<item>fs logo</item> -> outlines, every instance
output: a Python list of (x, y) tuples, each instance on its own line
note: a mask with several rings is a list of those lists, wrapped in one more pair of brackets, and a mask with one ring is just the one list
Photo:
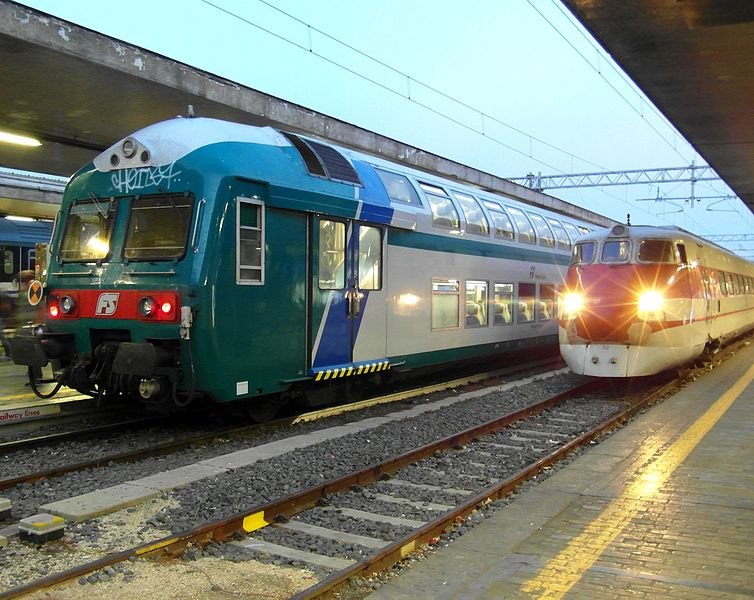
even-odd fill
[(119, 299), (119, 293), (102, 293), (98, 298), (95, 310), (95, 315), (100, 316), (110, 316), (116, 313)]

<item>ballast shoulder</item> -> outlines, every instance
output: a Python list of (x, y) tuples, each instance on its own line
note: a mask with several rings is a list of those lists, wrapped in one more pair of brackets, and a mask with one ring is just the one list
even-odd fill
[(126, 168), (163, 166), (173, 163), (196, 149), (219, 142), (241, 142), (283, 147), (292, 145), (287, 139), (272, 127), (259, 127), (234, 123), (208, 118), (183, 118), (179, 117), (148, 126), (120, 140), (96, 157), (93, 162), (98, 171), (105, 172)]

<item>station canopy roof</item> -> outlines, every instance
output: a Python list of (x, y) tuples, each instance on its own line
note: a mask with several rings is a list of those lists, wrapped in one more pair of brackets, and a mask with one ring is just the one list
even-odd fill
[(748, 206), (754, 213), (754, 2), (747, 0), (561, 0), (613, 57), (659, 109)]
[[(446, 173), (456, 178), (527, 200), (521, 187), (424, 152), (406, 153), (402, 144), (199, 70), (7, 0), (0, 0), (0, 62), (3, 66), (0, 90), (0, 129), (36, 136), (44, 142), (40, 149), (0, 143), (0, 166), (68, 176), (120, 138), (149, 124), (186, 113), (191, 103), (196, 114), (256, 125), (268, 125), (322, 137), (353, 148), (379, 154), (388, 159), (410, 155), (416, 168)], [(734, 0), (638, 0), (629, 3), (610, 0), (562, 0), (749, 207), (754, 211), (754, 2)], [(578, 208), (559, 208), (571, 214)], [(563, 201), (547, 197), (552, 205)]]

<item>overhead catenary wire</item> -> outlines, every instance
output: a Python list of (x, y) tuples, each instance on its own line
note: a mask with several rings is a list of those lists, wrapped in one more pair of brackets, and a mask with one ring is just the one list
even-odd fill
[[(302, 44), (248, 19), (237, 13), (209, 0), (199, 0), (204, 4), (263, 32), (373, 85), (412, 103), (443, 119), (471, 132), (482, 136), (486, 139), (522, 156), (526, 157), (559, 173), (565, 172), (535, 156), (530, 142), (534, 141), (569, 157), (606, 170), (606, 167), (549, 143), (490, 115), (430, 85), (425, 83), (349, 44), (264, 0), (257, 0), (262, 4), (305, 27), (307, 31), (307, 44)], [(317, 51), (314, 45), (312, 33), (313, 32), (404, 78), (407, 83), (406, 91), (396, 89), (343, 64), (336, 60)], [(418, 85), (459, 106), (476, 113), (480, 118), (481, 128), (466, 123), (411, 96), (411, 84)], [(529, 138), (530, 149), (526, 150), (519, 149), (494, 136), (488, 134), (485, 130), (485, 121), (493, 122)], [(567, 38), (537, 9), (532, 6), (580, 56), (589, 62)], [(597, 188), (600, 193), (626, 204), (633, 210), (643, 210), (620, 197)], [(622, 97), (637, 114), (646, 120), (616, 88), (602, 76), (603, 80)], [(683, 157), (673, 145), (669, 143), (655, 127), (647, 121), (648, 125), (678, 154)], [(698, 228), (706, 231), (706, 227), (694, 221)], [(653, 216), (659, 216), (647, 211), (642, 211)]]

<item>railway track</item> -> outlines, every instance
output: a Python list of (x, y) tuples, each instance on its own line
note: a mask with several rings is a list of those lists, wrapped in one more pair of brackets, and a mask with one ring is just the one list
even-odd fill
[[(99, 559), (4, 592), (0, 598), (10, 598), (100, 570), (130, 558), (177, 556), (194, 547), (201, 547), (213, 542), (223, 543), (240, 536), (245, 539), (233, 543), (254, 554), (262, 552), (285, 556), (284, 546), (299, 551), (310, 536), (322, 536), (327, 514), (362, 523), (367, 513), (382, 514), (380, 528), (390, 521), (393, 527), (388, 537), (341, 531), (335, 543), (345, 554), (329, 557), (331, 575), (297, 597), (313, 598), (331, 591), (351, 578), (384, 569), (434, 539), (489, 500), (502, 497), (526, 480), (611, 428), (665, 393), (665, 387), (619, 411), (615, 402), (603, 402), (599, 415), (586, 422), (579, 419), (578, 398), (596, 391), (597, 382), (554, 397), (383, 461), (260, 505), (228, 518), (220, 519), (193, 529), (107, 555)], [(493, 475), (504, 462), (519, 454), (534, 458), (500, 482)], [(385, 502), (386, 491), (400, 489), (408, 504), (398, 502), (401, 517), (391, 517), (383, 505), (376, 512), (374, 506)], [(428, 473), (450, 472), (455, 461), (465, 462), (458, 478), (429, 483), (416, 475), (420, 472)], [(426, 494), (442, 498), (441, 502), (427, 501)], [(425, 508), (407, 510), (416, 503), (420, 507), (428, 502)]]
[[(445, 390), (472, 385), (480, 382), (497, 380), (551, 365), (553, 361), (549, 359), (502, 369), (481, 373), (376, 397), (353, 403), (330, 407), (276, 420), (267, 424), (244, 425), (216, 430), (206, 434), (197, 434), (129, 450), (99, 455), (95, 458), (42, 469), (17, 476), (0, 479), (0, 492), (21, 484), (26, 484), (79, 471), (102, 468), (108, 465), (132, 462), (146, 458), (171, 454), (188, 448), (201, 446), (219, 439), (233, 439), (251, 435), (263, 430), (319, 420), (345, 413), (397, 402)], [(121, 421), (83, 429), (56, 433), (0, 443), (0, 453), (7, 454), (55, 444), (61, 442), (96, 438), (112, 432), (119, 432), (128, 427), (143, 427), (168, 422), (176, 417), (170, 416), (159, 416)]]

